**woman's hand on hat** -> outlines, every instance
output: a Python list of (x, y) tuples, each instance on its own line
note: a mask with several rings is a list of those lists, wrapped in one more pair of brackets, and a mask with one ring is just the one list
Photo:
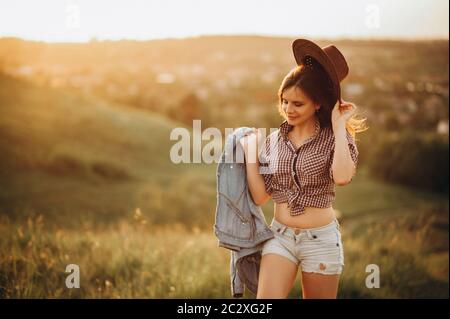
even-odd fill
[(357, 108), (355, 104), (351, 102), (347, 102), (342, 100), (342, 103), (338, 100), (335, 105), (332, 111), (331, 117), (333, 128), (334, 129), (340, 127), (345, 127), (346, 123), (355, 113)]

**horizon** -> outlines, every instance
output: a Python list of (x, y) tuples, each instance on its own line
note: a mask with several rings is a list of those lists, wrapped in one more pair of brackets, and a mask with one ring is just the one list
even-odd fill
[(14, 36), (0, 36), (0, 40), (15, 40), (47, 44), (87, 44), (95, 42), (101, 43), (105, 42), (143, 42), (179, 40), (192, 40), (204, 38), (227, 37), (243, 38), (244, 37), (286, 39), (306, 38), (316, 42), (325, 41), (377, 41), (381, 42), (385, 41), (400, 42), (422, 42), (445, 41), (449, 41), (449, 37), (418, 37), (414, 38), (408, 37), (311, 37), (303, 36), (277, 35), (255, 34), (206, 34), (202, 35), (196, 35), (181, 37), (169, 37), (145, 39), (124, 38), (114, 39), (101, 39), (94, 37), (90, 39), (79, 41), (56, 41), (40, 40)]

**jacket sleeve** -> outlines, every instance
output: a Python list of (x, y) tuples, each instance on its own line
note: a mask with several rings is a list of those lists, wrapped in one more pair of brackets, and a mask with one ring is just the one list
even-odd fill
[[(350, 154), (356, 169), (358, 162), (358, 158), (359, 152), (353, 136), (346, 130), (346, 135), (348, 143)], [(331, 153), (331, 157), (329, 169), (329, 175), (331, 179), (333, 179), (332, 164), (333, 163), (334, 149), (333, 149)]]
[(239, 298), (243, 297), (245, 286), (239, 276), (238, 271), (236, 264), (237, 260), (236, 252), (232, 251), (230, 253), (230, 268), (231, 290), (231, 294), (233, 298)]

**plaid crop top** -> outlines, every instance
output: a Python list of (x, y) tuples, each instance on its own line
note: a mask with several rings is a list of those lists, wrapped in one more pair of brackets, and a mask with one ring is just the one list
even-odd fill
[[(321, 127), (320, 122), (316, 120), (314, 135), (305, 140), (297, 150), (288, 137), (288, 132), (294, 127), (285, 120), (278, 129), (269, 135), (266, 139), (259, 155), (260, 172), (264, 180), (266, 191), (276, 203), (288, 203), (288, 207), (292, 216), (303, 214), (306, 206), (325, 208), (330, 207), (335, 198), (335, 185), (332, 174), (332, 164), (335, 142), (332, 127)], [(352, 135), (346, 130), (350, 153), (356, 167), (358, 158), (358, 150)]]

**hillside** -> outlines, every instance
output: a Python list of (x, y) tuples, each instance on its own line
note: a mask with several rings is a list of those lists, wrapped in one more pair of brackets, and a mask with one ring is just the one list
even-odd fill
[[(61, 217), (65, 211), (74, 214), (108, 213), (108, 220), (116, 215), (121, 216), (137, 208), (152, 208), (152, 214), (157, 214), (159, 208), (152, 199), (172, 195), (164, 192), (170, 184), (175, 192), (175, 185), (184, 185), (184, 180), (196, 175), (197, 166), (174, 165), (169, 159), (169, 149), (174, 142), (169, 140), (170, 129), (181, 125), (154, 113), (112, 104), (93, 98), (87, 98), (58, 89), (43, 88), (4, 76), (0, 76), (0, 150), (3, 159), (0, 165), (0, 175), (2, 179), (2, 187), (0, 191), (0, 207), (2, 211), (15, 216), (32, 211), (48, 214), (52, 212)], [(160, 202), (159, 207), (162, 212), (164, 207)]]

